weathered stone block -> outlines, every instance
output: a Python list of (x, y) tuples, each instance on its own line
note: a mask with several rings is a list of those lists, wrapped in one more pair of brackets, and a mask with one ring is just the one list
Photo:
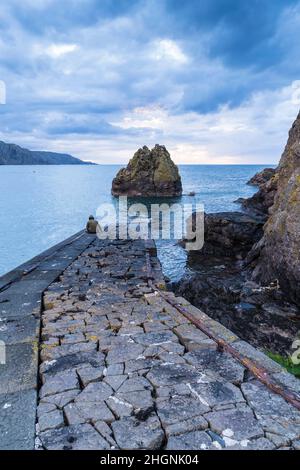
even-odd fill
[(153, 367), (147, 375), (147, 379), (155, 386), (164, 386), (162, 385), (170, 386), (178, 384), (182, 382), (187, 383), (197, 383), (198, 380), (201, 379), (201, 373), (196, 370), (193, 366), (185, 364), (161, 364), (161, 365)]
[(244, 378), (245, 368), (231, 356), (229, 354), (220, 352), (215, 350), (200, 350), (191, 352), (184, 355), (184, 359), (189, 363), (195, 366), (199, 370), (204, 372), (209, 375), (217, 379), (221, 377), (224, 381), (228, 381), (237, 384), (242, 382)]
[(166, 450), (208, 450), (213, 448), (212, 441), (208, 434), (203, 431), (194, 431), (190, 432), (176, 436), (171, 436), (168, 441), (166, 448)]
[(88, 366), (86, 367), (82, 367), (78, 369), (77, 368), (77, 373), (83, 386), (86, 387), (89, 383), (98, 381), (103, 377), (104, 367), (105, 366), (97, 367)]
[(175, 334), (179, 337), (180, 340), (190, 352), (197, 349), (206, 349), (210, 348), (212, 349), (216, 349), (216, 343), (212, 340), (200, 330), (193, 325), (189, 324), (181, 325), (174, 329)]
[(109, 408), (107, 406), (103, 400), (103, 402), (95, 401), (94, 402), (90, 401), (91, 402), (77, 402), (68, 404), (64, 409), (65, 416), (69, 425), (73, 425), (80, 424), (88, 422), (95, 422), (99, 420), (104, 421), (110, 423), (115, 419)]
[(166, 425), (164, 429), (166, 433), (167, 437), (169, 437), (173, 435), (178, 435), (193, 431), (207, 429), (208, 425), (207, 421), (201, 416), (196, 416), (184, 421), (178, 421), (177, 423), (169, 425)]
[(283, 372), (283, 368), (277, 363), (260, 351), (244, 341), (238, 341), (234, 343), (234, 348), (242, 354), (252, 360), (259, 365), (267, 369), (271, 373), (276, 373)]
[(113, 391), (111, 387), (107, 384), (103, 382), (93, 382), (95, 383), (91, 383), (77, 396), (75, 401), (79, 403), (94, 402), (101, 402), (103, 401), (113, 394)]
[(148, 380), (143, 377), (137, 377), (135, 378), (131, 378), (125, 381), (119, 390), (119, 393), (126, 393), (145, 390), (152, 390), (152, 386)]
[(110, 396), (106, 401), (107, 404), (117, 418), (122, 418), (127, 416), (131, 416), (133, 413), (134, 408), (132, 404), (128, 403), (124, 398), (117, 396)]
[(205, 417), (209, 423), (212, 430), (222, 435), (226, 445), (230, 447), (239, 443), (239, 441), (263, 437), (264, 433), (262, 428), (249, 407), (245, 409), (232, 409), (209, 413), (205, 415)]
[(159, 420), (156, 415), (152, 414), (146, 421), (139, 421), (132, 417), (124, 418), (113, 423), (112, 427), (116, 441), (120, 449), (147, 449), (152, 450), (159, 449), (163, 443), (164, 433), (161, 428)]
[(143, 351), (144, 351), (144, 347), (138, 344), (128, 342), (128, 343), (121, 346), (112, 348), (108, 353), (106, 359), (108, 364), (112, 364), (121, 363), (134, 359), (135, 359), (141, 355), (142, 355)]
[(230, 383), (225, 383), (218, 381), (207, 383), (199, 383), (191, 385), (191, 391), (200, 401), (208, 406), (213, 407), (233, 403), (240, 403), (245, 401), (243, 396), (240, 391), (237, 387)]
[(63, 409), (63, 407), (74, 400), (77, 395), (79, 395), (80, 391), (79, 389), (75, 389), (77, 390), (72, 390), (65, 392), (53, 395), (47, 396), (43, 398), (42, 397), (41, 403), (46, 404), (53, 404), (59, 408), (59, 409)]
[(42, 387), (40, 391), (40, 397), (43, 398), (47, 396), (56, 394), (64, 392), (75, 389), (79, 389), (78, 377), (75, 370), (67, 371), (58, 373), (54, 375), (48, 375), (46, 381)]
[(40, 432), (43, 432), (52, 429), (56, 429), (64, 426), (64, 420), (62, 412), (58, 410), (55, 410), (41, 415), (39, 418), (39, 428)]
[(84, 424), (82, 425), (71, 426), (55, 430), (46, 431), (39, 436), (44, 447), (48, 450), (109, 450), (110, 447), (106, 440), (89, 424)]
[(200, 416), (209, 411), (209, 407), (208, 407), (195, 398), (190, 396), (177, 396), (179, 397), (174, 397), (169, 400), (161, 402), (157, 404), (157, 411), (163, 426), (165, 427), (180, 422), (186, 421), (192, 418)]

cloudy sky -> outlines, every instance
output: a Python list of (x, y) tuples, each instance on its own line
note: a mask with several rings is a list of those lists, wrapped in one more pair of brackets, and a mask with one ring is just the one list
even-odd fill
[(165, 144), (177, 163), (277, 163), (287, 138), (287, 132), (300, 108), (300, 63), (299, 56), (300, 0), (21, 0), (5, 0), (0, 8), (0, 79), (6, 83), (8, 103), (0, 106), (0, 139), (31, 148), (67, 152), (84, 159), (104, 163), (125, 163), (140, 145)]

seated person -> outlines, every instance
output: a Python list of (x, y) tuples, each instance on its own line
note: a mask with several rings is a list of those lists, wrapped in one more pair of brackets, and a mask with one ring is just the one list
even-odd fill
[(91, 215), (89, 218), (89, 219), (86, 226), (86, 231), (89, 233), (93, 233), (94, 235), (97, 231), (98, 222), (93, 218), (95, 217)]

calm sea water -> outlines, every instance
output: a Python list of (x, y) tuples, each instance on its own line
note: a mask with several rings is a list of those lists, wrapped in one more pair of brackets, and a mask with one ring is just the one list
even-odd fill
[[(114, 165), (105, 166), (0, 166), (0, 275), (10, 270), (83, 228), (89, 215), (94, 213), (101, 203), (114, 201), (110, 194), (111, 182), (120, 166)], [(246, 197), (255, 193), (255, 188), (245, 185), (251, 176), (267, 165), (184, 165), (180, 167), (184, 193), (195, 192), (195, 202), (204, 203), (206, 212), (238, 210), (239, 206), (233, 202), (239, 197)], [(165, 274), (173, 280), (179, 279), (185, 268), (185, 252), (175, 243), (158, 243), (159, 253)], [(191, 198), (183, 195), (182, 202), (191, 202)]]

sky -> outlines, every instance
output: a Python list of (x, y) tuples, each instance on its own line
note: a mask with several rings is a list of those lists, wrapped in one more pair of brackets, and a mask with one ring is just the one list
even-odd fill
[(166, 146), (175, 162), (193, 164), (277, 164), (286, 142), (288, 131), (300, 108), (300, 65), (299, 54), (300, 0), (28, 0), (5, 0), (0, 7), (0, 79), (6, 86), (6, 104), (0, 104), (0, 139), (36, 150), (46, 150), (68, 153), (83, 159), (105, 164), (124, 163), (143, 145), (151, 147), (158, 143)]

